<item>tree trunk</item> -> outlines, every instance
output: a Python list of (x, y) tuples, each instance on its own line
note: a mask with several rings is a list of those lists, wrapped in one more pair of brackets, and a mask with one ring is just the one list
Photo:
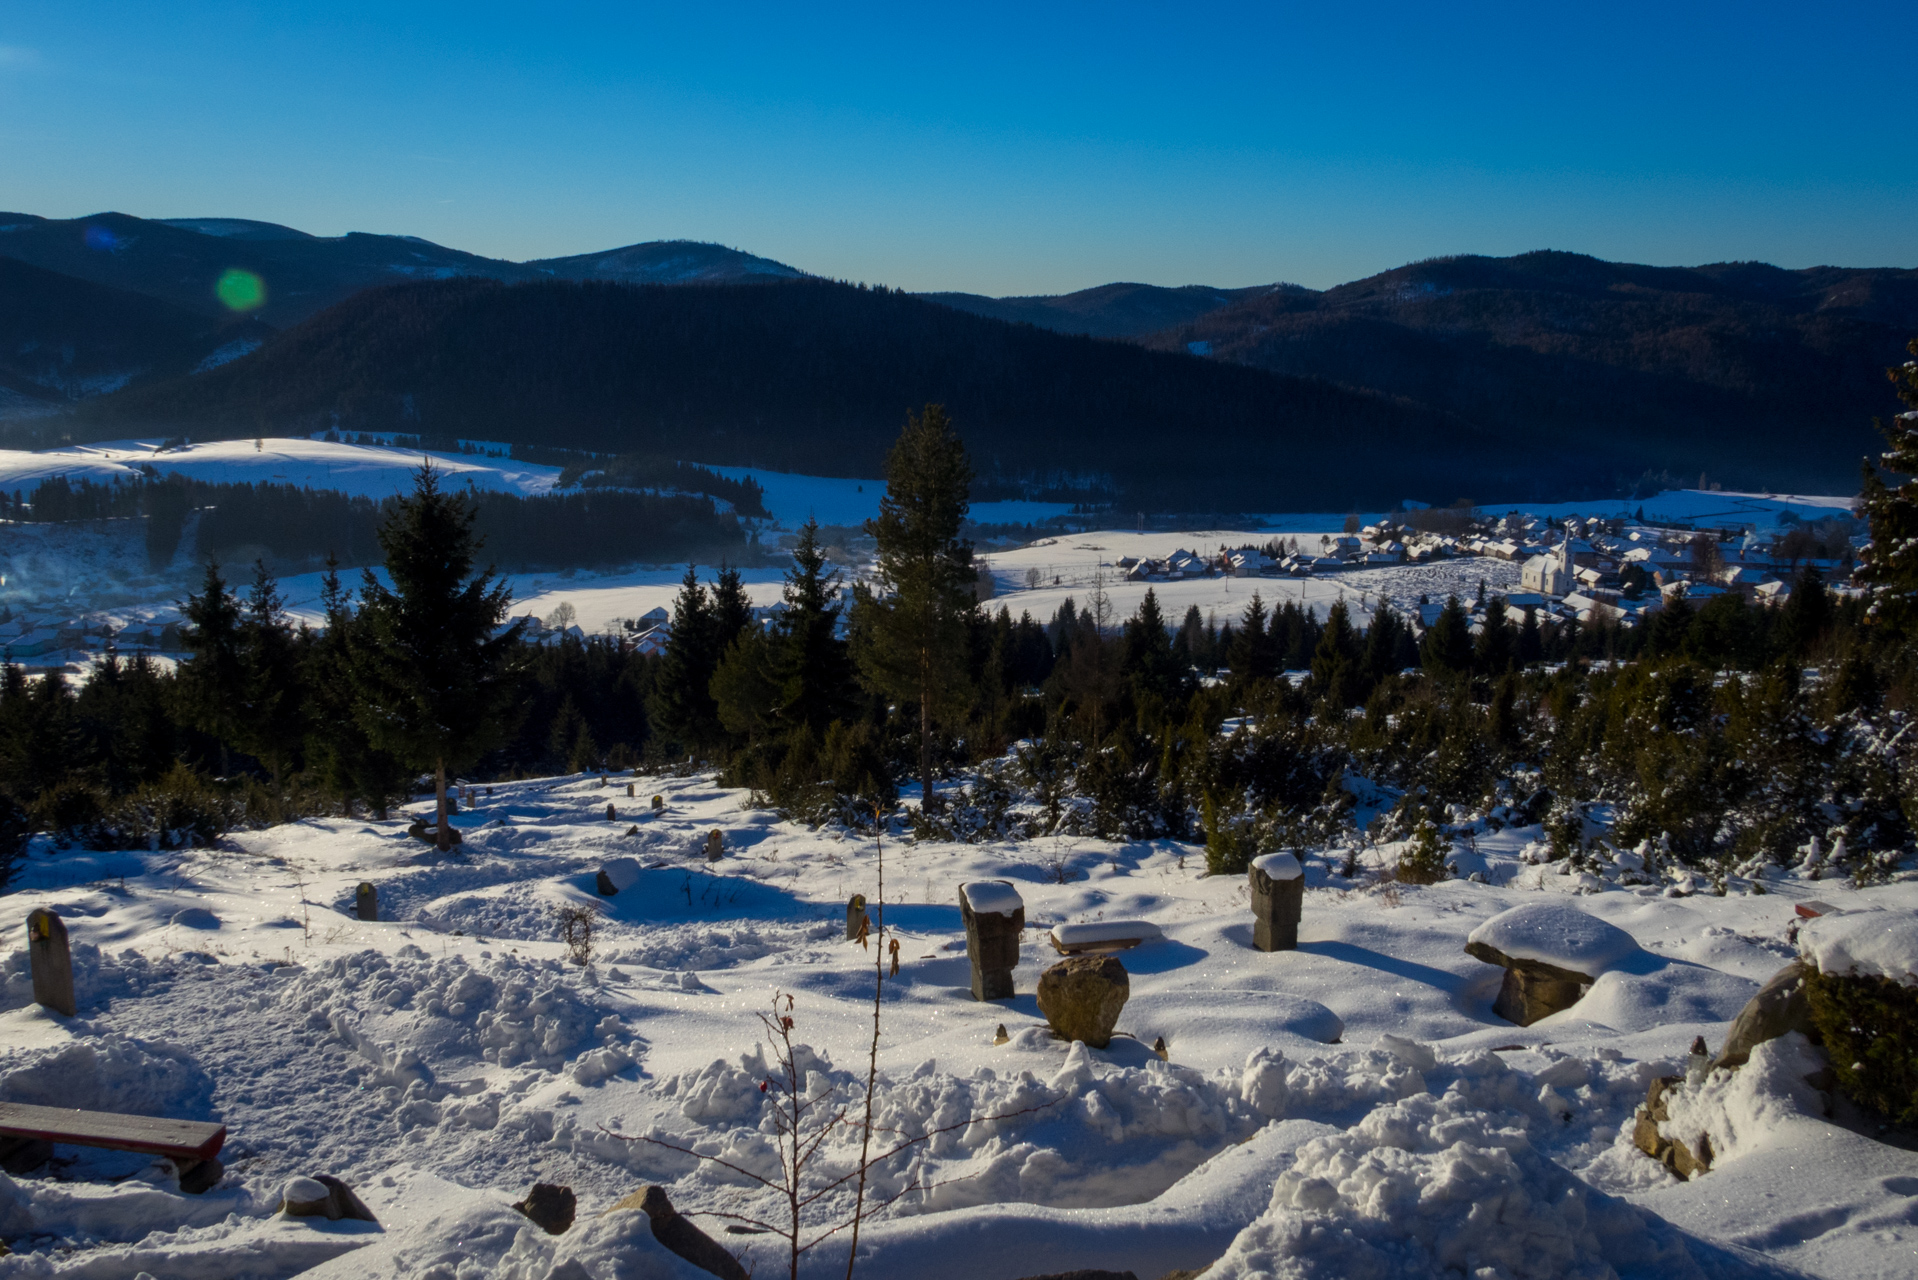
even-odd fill
[(448, 820), (446, 774), (444, 763), (441, 761), (436, 764), (436, 797), (437, 805), (436, 828), (436, 848), (443, 853), (450, 849)]

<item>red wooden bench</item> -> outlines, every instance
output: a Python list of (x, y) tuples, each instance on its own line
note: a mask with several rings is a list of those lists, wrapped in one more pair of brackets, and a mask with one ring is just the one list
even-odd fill
[(226, 1126), (209, 1122), (185, 1121), (116, 1113), (0, 1102), (0, 1166), (12, 1173), (26, 1173), (49, 1160), (53, 1144), (84, 1146), (169, 1157), (178, 1169), (182, 1190), (198, 1194), (218, 1184), (224, 1168), (216, 1158), (226, 1139)]

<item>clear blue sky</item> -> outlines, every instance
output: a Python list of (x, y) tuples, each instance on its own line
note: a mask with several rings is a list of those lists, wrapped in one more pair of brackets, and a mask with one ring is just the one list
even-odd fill
[(1432, 255), (1556, 248), (1661, 264), (1759, 258), (1785, 265), (1918, 265), (1918, 171), (1911, 148), (1918, 3), (1487, 5), (910, 5), (834, 8), (531, 4), (188, 3), (10, 0), (0, 7), (0, 208), (69, 217), (109, 209), (145, 216), (229, 215), (279, 221), (324, 235), (356, 230), (408, 233), (488, 255), (524, 260), (678, 236), (724, 242), (827, 275), (923, 289), (1054, 293), (1114, 280), (1235, 285), (1283, 279), (1321, 287)]

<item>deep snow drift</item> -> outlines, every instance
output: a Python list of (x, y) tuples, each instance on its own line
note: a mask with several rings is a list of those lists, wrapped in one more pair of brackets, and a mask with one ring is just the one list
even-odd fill
[[(1010, 1277), (1095, 1264), (1151, 1275), (1221, 1259), (1212, 1276), (1651, 1276), (1764, 1274), (1773, 1265), (1834, 1277), (1909, 1276), (1918, 1256), (1918, 1159), (1827, 1122), (1780, 1045), (1700, 1098), (1698, 1122), (1729, 1143), (1711, 1173), (1684, 1185), (1630, 1147), (1631, 1116), (1652, 1076), (1673, 1071), (1696, 1034), (1716, 1045), (1744, 1001), (1792, 954), (1793, 902), (1812, 897), (1908, 921), (1918, 893), (1911, 881), (1865, 890), (1778, 872), (1764, 896), (1679, 896), (1523, 861), (1535, 829), (1483, 833), (1475, 864), (1487, 881), (1389, 887), (1370, 874), (1396, 847), (1368, 853), (1350, 880), (1312, 853), (1298, 951), (1255, 952), (1244, 879), (1202, 876), (1194, 849), (1167, 842), (1113, 844), (1075, 837), (974, 845), (886, 840), (886, 921), (903, 943), (901, 976), (886, 980), (875, 1120), (890, 1134), (936, 1134), (881, 1163), (868, 1194), (884, 1206), (862, 1236), (863, 1275)], [(1, 1276), (292, 1275), (571, 1276), (682, 1275), (632, 1212), (597, 1216), (645, 1182), (664, 1182), (681, 1208), (768, 1217), (777, 1199), (738, 1172), (632, 1138), (647, 1134), (761, 1175), (771, 1170), (767, 1036), (757, 1016), (789, 992), (810, 1093), (830, 1108), (862, 1101), (874, 955), (843, 938), (846, 899), (878, 889), (872, 836), (782, 822), (703, 778), (615, 780), (582, 777), (502, 785), (457, 819), (467, 843), (445, 860), (403, 834), (403, 821), (321, 820), (236, 836), (214, 850), (102, 854), (37, 846), (5, 900), (16, 920), (44, 904), (68, 921), (75, 946), (80, 1015), (68, 1020), (33, 1006), (23, 950), (0, 963), (0, 1099), (223, 1120), (228, 1178), (205, 1197), (180, 1196), (148, 1159), (70, 1149), (54, 1169), (0, 1183)], [(1636, 940), (1577, 1007), (1523, 1030), (1490, 1014), (1501, 971), (1463, 953), (1474, 927), (1523, 903), (1580, 910)], [(1162, 934), (1123, 954), (1132, 994), (1108, 1051), (1052, 1041), (1032, 999), (1053, 925), (1151, 921)], [(1010, 879), (1028, 912), (1015, 1000), (981, 1005), (970, 999), (957, 885)], [(379, 1213), (384, 1227), (277, 1218), (278, 1189), (292, 1175), (341, 1175)], [(524, 1225), (507, 1205), (536, 1180), (567, 1183), (581, 1196), (580, 1226), (557, 1240)], [(569, 963), (553, 920), (562, 905), (596, 910), (591, 966)], [(852, 1169), (857, 1135), (849, 1127), (822, 1144), (818, 1171)], [(768, 1274), (785, 1268), (764, 1235), (722, 1236)], [(633, 858), (617, 897), (596, 897), (593, 874), (611, 857)], [(378, 886), (381, 922), (352, 919), (354, 885)], [(845, 1265), (837, 1239), (812, 1255), (818, 1275)], [(700, 851), (717, 827), (728, 855), (709, 865)], [(850, 1203), (845, 1187), (820, 1202), (821, 1221)]]

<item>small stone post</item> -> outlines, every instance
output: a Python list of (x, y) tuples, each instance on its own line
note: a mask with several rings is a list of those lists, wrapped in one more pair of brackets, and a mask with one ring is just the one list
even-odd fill
[(611, 821), (616, 821), (616, 809), (614, 803), (607, 803), (605, 814), (606, 820)]
[(1249, 869), (1249, 885), (1254, 921), (1254, 946), (1265, 952), (1296, 949), (1298, 944), (1298, 927), (1301, 919), (1304, 882), (1301, 867), (1295, 854), (1286, 852), (1266, 855), (1253, 860)]
[(68, 1017), (76, 1016), (76, 1004), (70, 951), (66, 927), (59, 917), (51, 911), (41, 908), (30, 912), (28, 922), (30, 962), (35, 1002)]
[(655, 794), (651, 800), (651, 807), (654, 812), (658, 812), (663, 811), (664, 807), (663, 795)]
[(1020, 958), (1020, 936), (1025, 924), (1023, 901), (1014, 886), (1008, 881), (980, 881), (961, 885), (958, 898), (966, 931), (968, 955), (971, 962), (972, 992), (977, 1001), (1008, 999), (1014, 995), (1013, 972)]
[(636, 784), (629, 782), (626, 785), (626, 793), (629, 798), (633, 798), (636, 794), (635, 789)]
[(862, 927), (867, 922), (867, 903), (863, 894), (854, 894), (848, 904), (846, 914), (846, 940), (857, 941)]
[(355, 901), (356, 917), (362, 921), (378, 921), (378, 903), (376, 887), (369, 882), (361, 882), (357, 887)]
[(722, 832), (718, 829), (714, 829), (709, 832), (706, 843), (706, 857), (708, 861), (717, 861), (722, 858), (724, 849)]

